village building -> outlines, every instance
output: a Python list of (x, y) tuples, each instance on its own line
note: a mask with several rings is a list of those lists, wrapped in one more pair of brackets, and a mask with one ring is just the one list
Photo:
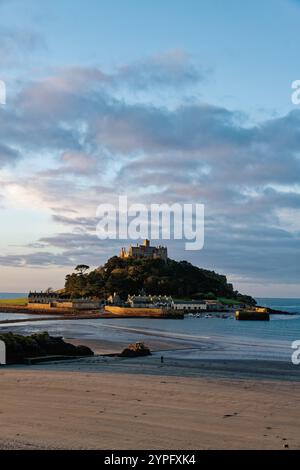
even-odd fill
[(227, 307), (220, 302), (219, 302), (215, 300), (205, 300), (205, 301), (207, 308), (208, 311), (222, 311), (227, 309)]
[(51, 309), (78, 310), (91, 310), (99, 308), (99, 302), (91, 300), (87, 298), (73, 299), (63, 298), (59, 294), (52, 292), (30, 292), (28, 296), (28, 309), (45, 309), (43, 310)]
[(172, 308), (173, 304), (173, 301), (172, 297), (164, 296), (138, 295), (134, 295), (130, 296), (129, 294), (126, 304), (127, 304), (132, 308)]
[(60, 297), (58, 293), (52, 292), (44, 292), (40, 291), (42, 292), (30, 292), (28, 296), (28, 303), (31, 304), (35, 304), (39, 303), (40, 304), (47, 304), (50, 302), (55, 301), (59, 301)]
[(186, 312), (196, 312), (203, 311), (207, 310), (207, 306), (205, 302), (198, 300), (200, 301), (194, 300), (174, 300), (173, 303), (173, 308), (174, 310), (178, 310)]
[[(108, 298), (106, 304), (113, 306), (122, 306), (137, 309), (158, 308), (169, 309), (186, 312), (197, 312), (204, 311), (210, 309), (205, 301), (199, 300), (173, 300), (172, 296), (162, 295), (147, 295), (143, 290), (137, 295), (128, 295), (127, 301), (122, 301), (119, 295), (115, 293)], [(220, 305), (214, 303), (209, 305), (215, 308)]]
[(109, 296), (106, 303), (109, 305), (121, 306), (124, 302), (121, 299), (119, 295), (115, 292), (114, 294)]

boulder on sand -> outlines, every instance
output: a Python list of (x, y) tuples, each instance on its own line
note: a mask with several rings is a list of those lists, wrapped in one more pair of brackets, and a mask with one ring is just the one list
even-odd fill
[(151, 352), (149, 348), (142, 342), (136, 342), (138, 343), (134, 343), (130, 344), (127, 348), (125, 348), (119, 356), (122, 357), (131, 357), (129, 358), (135, 357), (139, 357), (151, 355)]

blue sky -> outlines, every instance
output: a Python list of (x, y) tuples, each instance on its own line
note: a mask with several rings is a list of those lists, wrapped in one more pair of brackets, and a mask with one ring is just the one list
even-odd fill
[[(208, 79), (201, 91), (203, 98), (211, 103), (219, 103), (255, 114), (262, 112), (283, 112), (291, 109), (290, 97), (290, 82), (298, 73), (298, 48), (297, 35), (299, 24), (299, 7), (296, 0), (269, 0), (246, 2), (235, 0), (189, 0), (188, 5), (185, 1), (163, 0), (142, 1), (134, 0), (89, 0), (87, 5), (81, 0), (69, 0), (45, 2), (34, 0), (10, 0), (3, 2), (1, 23), (3, 27), (31, 31), (40, 36), (41, 49), (26, 59), (42, 72), (47, 66), (99, 65), (107, 69), (124, 63), (137, 61), (145, 57), (176, 49), (184, 50), (208, 71)], [(29, 68), (30, 72), (39, 72)]]
[[(291, 103), (291, 83), (300, 77), (298, 35), (300, 16), (300, 3), (295, 0), (269, 0), (246, 2), (235, 0), (144, 0), (57, 0), (40, 2), (36, 0), (5, 0), (0, 3), (0, 38), (1, 52), (0, 77), (7, 85), (7, 105), (0, 110), (0, 215), (7, 221), (0, 237), (1, 254), (0, 259), (1, 291), (20, 291), (32, 288), (60, 287), (66, 272), (81, 261), (95, 266), (120, 249), (117, 243), (101, 244), (94, 236), (92, 225), (97, 203), (114, 199), (110, 188), (120, 187), (138, 201), (203, 202), (207, 207), (208, 221), (205, 249), (195, 256), (184, 252), (183, 245), (170, 246), (170, 255), (177, 259), (186, 258), (198, 265), (224, 272), (241, 291), (260, 296), (299, 296), (300, 186), (299, 175), (300, 109)], [(203, 176), (203, 167), (210, 168), (209, 176)]]

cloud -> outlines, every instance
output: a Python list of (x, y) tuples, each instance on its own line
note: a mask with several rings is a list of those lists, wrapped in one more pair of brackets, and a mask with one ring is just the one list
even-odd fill
[(0, 25), (1, 61), (2, 66), (9, 67), (20, 65), (20, 64), (28, 54), (32, 53), (40, 49), (44, 49), (46, 46), (43, 37), (39, 33), (24, 29), (13, 29)]
[(134, 89), (141, 90), (156, 87), (175, 87), (177, 88), (181, 86), (186, 87), (196, 85), (202, 82), (208, 76), (208, 71), (196, 66), (193, 62), (191, 57), (183, 50), (178, 49), (171, 51), (129, 64), (124, 65), (118, 68), (116, 72), (111, 77), (112, 81), (118, 85), (127, 86)]
[(19, 152), (15, 149), (4, 144), (0, 144), (0, 167), (1, 167), (7, 164), (11, 164), (17, 161), (20, 156)]
[[(3, 185), (17, 187), (23, 195), (28, 194), (30, 201), (37, 200), (52, 211), (54, 224), (65, 229), (65, 233), (34, 240), (37, 252), (23, 256), (3, 255), (0, 262), (16, 265), (72, 265), (82, 261), (92, 265), (119, 250), (118, 242), (101, 243), (95, 236), (97, 204), (114, 201), (119, 193), (128, 194), (133, 202), (182, 202), (204, 203), (206, 207), (206, 242), (204, 250), (199, 253), (183, 253), (179, 244), (170, 243), (171, 249), (179, 257), (251, 280), (262, 279), (270, 281), (293, 282), (300, 281), (298, 256), (300, 245), (298, 225), (287, 219), (287, 215), (300, 209), (300, 112), (296, 110), (286, 115), (252, 125), (246, 124), (239, 112), (201, 102), (198, 98), (172, 107), (144, 100), (121, 97), (116, 88), (125, 88), (150, 90), (163, 86), (181, 89), (201, 83), (204, 73), (192, 64), (189, 57), (177, 52), (126, 65), (108, 74), (96, 68), (77, 67), (70, 69), (61, 69), (41, 80), (25, 84), (13, 101), (0, 115), (0, 165), (17, 164), (27, 173), (25, 179), (5, 174)], [(26, 161), (30, 161), (30, 168), (26, 169)]]
[(54, 169), (50, 169), (40, 172), (39, 176), (50, 177), (59, 177), (63, 175), (81, 176), (86, 176), (88, 177), (94, 174), (97, 170), (98, 162), (97, 158), (79, 151), (67, 151), (60, 154), (59, 161), (62, 163), (58, 167)]
[(19, 267), (39, 267), (62, 266), (69, 266), (73, 264), (71, 259), (67, 258), (61, 254), (56, 255), (50, 252), (37, 252), (28, 254), (20, 255), (12, 255), (0, 256), (0, 266)]

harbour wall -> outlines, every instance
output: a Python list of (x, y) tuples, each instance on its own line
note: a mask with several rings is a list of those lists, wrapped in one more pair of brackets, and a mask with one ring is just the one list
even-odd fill
[(182, 318), (184, 317), (183, 313), (161, 308), (143, 308), (125, 307), (109, 306), (105, 306), (105, 311), (119, 316), (134, 317), (147, 317), (168, 318), (172, 317), (175, 318)]

